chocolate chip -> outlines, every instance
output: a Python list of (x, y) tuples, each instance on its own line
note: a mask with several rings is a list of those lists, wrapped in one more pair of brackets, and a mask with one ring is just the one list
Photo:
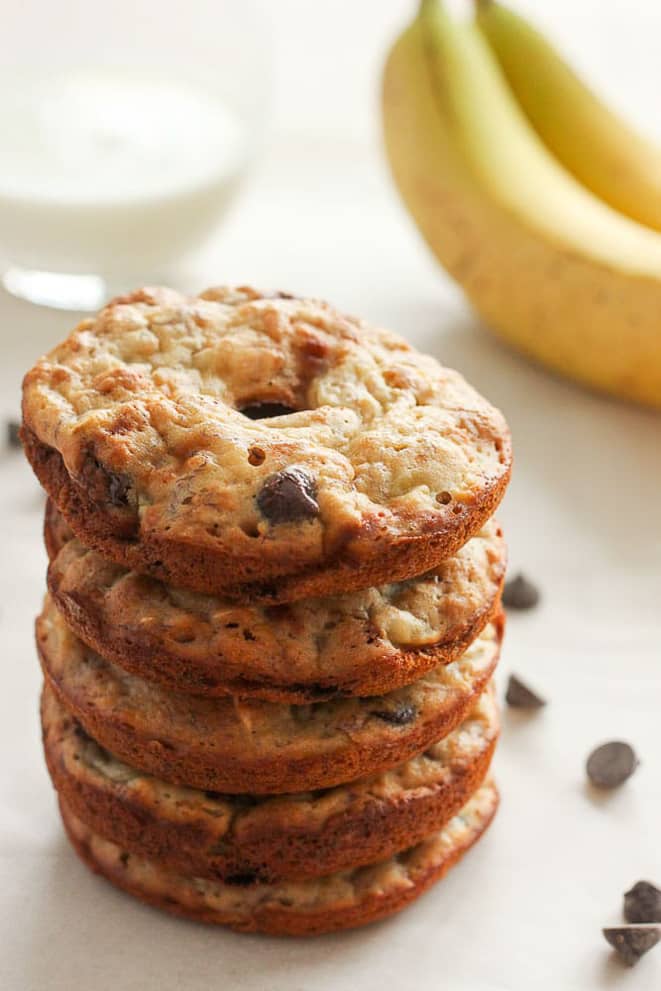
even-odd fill
[(316, 500), (316, 483), (305, 469), (293, 466), (285, 469), (268, 477), (257, 496), (257, 505), (263, 516), (272, 524), (291, 522), (316, 517), (319, 513), (319, 506)]
[(624, 916), (629, 923), (661, 923), (661, 890), (651, 883), (646, 881), (638, 881), (624, 896)]
[(653, 925), (649, 926), (638, 925), (640, 926), (628, 926), (605, 928), (601, 931), (608, 942), (615, 950), (623, 962), (628, 966), (633, 966), (645, 954), (661, 940), (661, 927)]
[(14, 448), (21, 448), (20, 431), (20, 425), (17, 421), (9, 420), (6, 427), (7, 433), (7, 442), (9, 447)]
[(128, 476), (108, 473), (108, 493), (111, 504), (118, 507), (128, 506), (129, 501), (129, 493), (131, 484)]
[(611, 741), (598, 747), (589, 755), (586, 765), (587, 774), (592, 784), (599, 788), (610, 789), (617, 787), (627, 780), (634, 772), (639, 763), (634, 751), (629, 744), (619, 741)]
[(417, 713), (415, 707), (408, 705), (401, 705), (393, 709), (385, 710), (372, 710), (370, 714), (389, 724), (397, 726), (402, 726), (412, 722), (415, 718)]
[(97, 503), (109, 502), (113, 507), (124, 508), (130, 505), (131, 480), (129, 476), (111, 471), (92, 454), (88, 454), (84, 462), (81, 473), (84, 485), (90, 497)]
[(112, 520), (112, 528), (115, 535), (124, 539), (134, 539), (138, 532), (140, 523), (137, 508), (137, 494), (131, 478), (126, 474), (113, 471), (105, 466), (97, 457), (91, 446), (82, 461), (79, 475), (75, 480), (83, 491), (85, 500), (94, 503), (107, 518)]
[(502, 597), (502, 601), (506, 608), (517, 610), (525, 610), (533, 608), (539, 603), (540, 595), (538, 588), (526, 577), (520, 573), (512, 579), (505, 583)]
[(540, 708), (546, 705), (546, 701), (538, 695), (515, 675), (510, 675), (505, 698), (508, 705), (514, 708), (529, 709), (535, 709)]

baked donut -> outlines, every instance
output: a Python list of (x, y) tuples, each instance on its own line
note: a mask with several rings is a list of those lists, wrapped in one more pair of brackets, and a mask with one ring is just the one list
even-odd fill
[(420, 755), (390, 770), (330, 789), (279, 796), (230, 795), (172, 785), (129, 766), (99, 746), (57, 700), (49, 686), (43, 686), (41, 715), (45, 756), (54, 787), (69, 809), (94, 832), (118, 844), (130, 853), (152, 859), (180, 873), (245, 885), (282, 880), (301, 880), (372, 863), (420, 841), (455, 815), (485, 779), (498, 734), (498, 715), (493, 690), (485, 691), (465, 721), (452, 733)]
[(203, 695), (239, 694), (278, 702), (305, 703), (347, 695), (379, 695), (414, 681), (429, 670), (459, 657), (499, 609), (499, 599), (506, 566), (505, 544), (499, 527), (492, 519), (453, 556), (422, 577), (338, 596), (304, 600), (275, 606), (241, 604), (219, 597), (169, 586), (156, 579), (131, 572), (83, 546), (68, 529), (51, 503), (46, 510), (45, 536), (52, 558), (47, 574), (50, 594), (72, 631), (104, 657), (147, 680), (172, 690)]
[(281, 602), (366, 588), (422, 574), (456, 552), (489, 519), (504, 493), (511, 469), (510, 437), (504, 418), (456, 373), (417, 352), (398, 336), (341, 314), (323, 302), (221, 287), (194, 297), (155, 287), (112, 300), (95, 318), (83, 320), (64, 342), (38, 361), (24, 379), (22, 440), (36, 475), (82, 542), (126, 567), (193, 590), (251, 601)]
[(66, 831), (75, 850), (88, 867), (131, 895), (155, 907), (198, 921), (223, 925), (240, 932), (255, 932), (291, 936), (314, 935), (356, 927), (387, 917), (413, 901), (443, 876), (482, 837), (498, 809), (499, 795), (493, 782), (487, 781), (474, 794), (460, 811), (441, 829), (414, 846), (378, 863), (305, 881), (285, 881), (246, 887), (172, 872), (156, 861), (130, 854), (118, 844), (103, 838), (79, 820), (61, 799), (60, 810)]
[(62, 705), (79, 721), (90, 736), (125, 763), (171, 783), (230, 793), (279, 794), (329, 787), (402, 764), (454, 730), (467, 716), (493, 675), (499, 655), (502, 631), (500, 619), (491, 623), (458, 660), (428, 672), (411, 685), (376, 697), (340, 699), (306, 705), (291, 705), (227, 696), (209, 698), (170, 692), (124, 671), (91, 650), (70, 631), (61, 615), (48, 599), (37, 622), (37, 645), (45, 678)]

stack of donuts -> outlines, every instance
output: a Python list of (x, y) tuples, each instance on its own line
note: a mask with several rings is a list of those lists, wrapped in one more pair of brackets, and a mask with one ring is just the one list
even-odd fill
[(38, 362), (24, 379), (22, 439), (27, 456), (47, 495), (48, 594), (37, 622), (37, 645), (44, 676), (41, 712), (45, 753), (66, 831), (76, 851), (93, 870), (145, 902), (190, 917), (243, 930), (282, 934), (314, 934), (363, 924), (390, 914), (420, 895), (480, 838), (497, 810), (498, 794), (488, 772), (499, 729), (492, 684), (503, 632), (500, 597), (505, 568), (505, 545), (494, 515), (512, 468), (509, 434), (503, 417), (457, 375), (387, 331), (341, 314), (325, 303), (243, 288), (217, 288), (193, 297), (157, 287), (115, 299)]

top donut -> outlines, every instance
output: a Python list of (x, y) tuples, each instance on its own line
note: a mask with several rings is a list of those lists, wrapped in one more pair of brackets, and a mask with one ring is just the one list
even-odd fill
[(112, 301), (93, 319), (83, 320), (65, 341), (37, 362), (23, 383), (23, 443), (34, 470), (74, 532), (85, 544), (129, 568), (198, 591), (273, 603), (352, 590), (408, 578), (436, 566), (476, 534), (501, 500), (512, 466), (509, 434), (504, 418), (453, 371), (414, 350), (401, 337), (341, 314), (323, 302), (241, 288), (215, 288), (193, 297), (163, 288), (146, 288)]

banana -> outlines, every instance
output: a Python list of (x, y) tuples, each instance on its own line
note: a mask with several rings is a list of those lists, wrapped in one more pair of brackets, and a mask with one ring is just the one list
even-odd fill
[(608, 107), (588, 88), (540, 33), (521, 17), (493, 0), (477, 0), (477, 23), (492, 48), (518, 101), (532, 125), (552, 153), (586, 187), (617, 210), (644, 225), (661, 231), (661, 150), (635, 131)]
[(396, 42), (387, 59), (383, 75), (382, 108), (385, 146), (392, 172), (403, 199), (428, 244), (494, 332), (530, 356), (564, 374), (600, 390), (661, 408), (661, 236), (620, 215), (583, 188), (548, 152), (518, 106), (487, 43), (475, 25), (450, 18), (439, 0), (423, 0), (418, 17)]

